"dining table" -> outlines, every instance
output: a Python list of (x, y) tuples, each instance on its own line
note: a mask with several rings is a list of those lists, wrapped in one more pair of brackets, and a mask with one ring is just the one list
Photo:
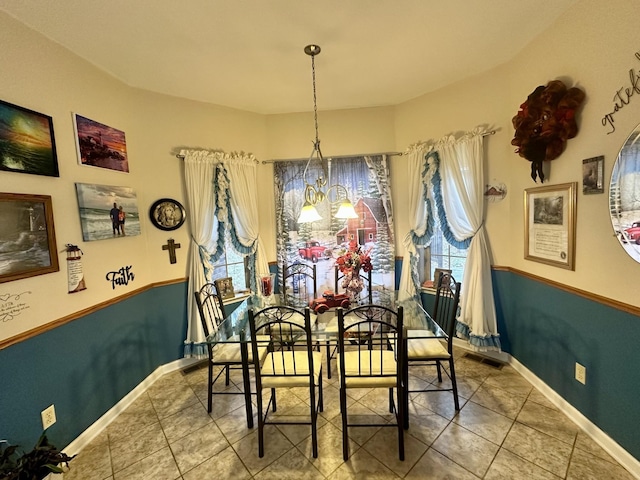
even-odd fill
[[(250, 366), (248, 354), (251, 343), (251, 335), (249, 323), (249, 310), (256, 312), (265, 308), (278, 305), (291, 306), (300, 310), (302, 322), (304, 317), (304, 305), (300, 304), (299, 300), (282, 294), (273, 294), (269, 296), (264, 296), (260, 294), (250, 294), (225, 318), (216, 331), (206, 337), (206, 343), (214, 345), (228, 343), (240, 344), (242, 360), (242, 371), (247, 423), (248, 428), (253, 428), (253, 410), (251, 398)], [(405, 339), (430, 338), (446, 339), (446, 334), (423, 307), (420, 295), (412, 296), (397, 290), (386, 290), (377, 292), (373, 297), (373, 305), (383, 306), (396, 310), (401, 306), (403, 310), (403, 330)], [(317, 314), (311, 310), (312, 325), (311, 329), (313, 338), (318, 344), (323, 343), (337, 345), (338, 341), (337, 314), (337, 309), (333, 308), (323, 313)], [(408, 366), (406, 360), (402, 367), (403, 378), (407, 378)], [(351, 308), (362, 305), (352, 303)], [(327, 355), (327, 363), (330, 363), (330, 355)], [(408, 426), (408, 418), (405, 418), (405, 425)]]

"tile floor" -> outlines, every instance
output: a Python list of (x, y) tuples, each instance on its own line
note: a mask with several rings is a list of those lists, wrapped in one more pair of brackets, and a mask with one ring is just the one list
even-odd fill
[[(64, 474), (64, 480), (113, 480), (304, 479), (470, 479), (616, 479), (625, 480), (634, 478), (508, 365), (500, 369), (468, 358), (456, 352), (461, 410), (456, 416), (451, 392), (416, 394), (411, 397), (411, 425), (405, 436), (405, 462), (399, 462), (397, 455), (397, 434), (394, 428), (361, 428), (350, 431), (351, 459), (343, 462), (337, 376), (324, 381), (324, 410), (318, 422), (319, 458), (312, 459), (309, 426), (267, 426), (265, 455), (261, 460), (257, 453), (257, 428), (247, 429), (242, 395), (215, 396), (213, 413), (206, 412), (206, 366), (189, 372), (173, 372), (159, 379), (71, 462), (69, 472)], [(350, 397), (348, 412), (364, 416), (387, 415), (387, 391), (361, 390)], [(307, 411), (308, 395), (304, 390), (292, 389), (288, 394), (278, 396), (278, 414), (294, 414)], [(411, 382), (437, 382), (433, 369), (412, 367)], [(241, 373), (231, 376), (236, 385), (241, 385)], [(228, 388), (238, 390), (233, 384)]]

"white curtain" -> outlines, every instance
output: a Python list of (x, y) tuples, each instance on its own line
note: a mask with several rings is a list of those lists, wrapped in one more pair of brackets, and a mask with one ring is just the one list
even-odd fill
[(201, 258), (208, 258), (217, 251), (218, 229), (218, 220), (213, 214), (216, 208), (216, 202), (214, 190), (214, 178), (216, 171), (216, 166), (222, 159), (221, 154), (204, 151), (188, 151), (184, 150), (179, 153), (184, 159), (185, 182), (187, 201), (187, 214), (191, 231), (191, 237), (188, 258), (188, 273), (189, 277), (188, 294), (188, 321), (187, 336), (185, 342), (184, 356), (198, 356), (205, 353), (203, 347), (197, 351), (192, 351), (191, 346), (193, 342), (200, 342), (204, 340), (204, 336), (197, 311), (194, 294), (207, 282), (204, 263)]
[[(235, 248), (242, 254), (255, 256), (255, 263), (250, 269), (255, 273), (268, 272), (268, 266), (258, 234), (257, 161), (252, 155), (241, 153), (231, 153), (189, 150), (183, 150), (180, 154), (184, 156), (185, 182), (191, 233), (188, 272), (189, 276), (188, 295), (188, 325), (184, 351), (184, 357), (201, 356), (206, 353), (203, 345), (197, 345), (205, 340), (194, 295), (208, 281), (214, 263), (223, 253), (226, 233), (230, 234)], [(252, 288), (256, 288), (255, 277), (252, 282)]]
[(401, 298), (410, 297), (418, 295), (420, 285), (418, 273), (418, 261), (419, 257), (417, 247), (423, 247), (428, 245), (431, 237), (433, 228), (428, 228), (428, 220), (431, 216), (428, 210), (428, 203), (426, 197), (426, 187), (423, 181), (423, 175), (426, 163), (425, 156), (428, 148), (425, 143), (410, 146), (407, 155), (408, 180), (406, 185), (408, 202), (406, 206), (409, 223), (409, 231), (403, 239), (403, 244), (405, 248), (405, 259), (401, 273), (399, 290)]
[(461, 241), (471, 238), (462, 284), (458, 333), (469, 339), (470, 345), (479, 350), (499, 350), (500, 346), (493, 295), (490, 262), (489, 246), (484, 225), (483, 211), (484, 207), (483, 191), (484, 187), (483, 168), (483, 129), (477, 129), (460, 138), (446, 137), (438, 142), (436, 148), (440, 156), (439, 168), (443, 205), (448, 225), (456, 240)]
[(230, 203), (236, 237), (243, 248), (250, 249), (256, 256), (256, 266), (253, 277), (255, 282), (260, 274), (270, 272), (263, 246), (259, 239), (258, 199), (257, 180), (257, 164), (254, 157), (249, 155), (235, 156), (224, 164), (229, 178)]

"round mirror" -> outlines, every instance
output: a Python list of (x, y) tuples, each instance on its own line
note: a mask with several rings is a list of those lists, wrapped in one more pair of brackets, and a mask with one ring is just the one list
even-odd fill
[(625, 142), (620, 151), (613, 168), (609, 193), (611, 219), (614, 231), (620, 243), (625, 250), (635, 261), (640, 262), (640, 125), (638, 125)]

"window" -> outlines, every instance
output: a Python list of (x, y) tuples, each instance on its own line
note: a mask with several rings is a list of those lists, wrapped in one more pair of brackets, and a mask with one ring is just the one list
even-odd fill
[(423, 271), (419, 273), (425, 281), (432, 281), (435, 268), (450, 269), (454, 278), (461, 283), (467, 256), (467, 249), (459, 249), (449, 244), (445, 238), (441, 230), (438, 222), (436, 222), (433, 235), (430, 246), (423, 250), (423, 262), (419, 262), (423, 267)]
[(211, 281), (222, 278), (229, 277), (233, 278), (233, 284), (236, 289), (248, 288), (245, 255), (243, 255), (236, 251), (228, 236), (225, 240), (225, 250), (223, 254), (214, 265)]

